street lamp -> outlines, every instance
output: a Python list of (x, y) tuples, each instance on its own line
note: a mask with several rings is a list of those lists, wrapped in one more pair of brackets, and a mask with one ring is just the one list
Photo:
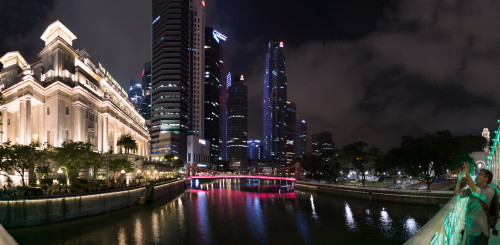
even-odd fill
[(136, 178), (137, 179), (139, 180), (139, 184), (140, 182), (140, 177), (139, 179), (141, 172), (140, 168), (139, 170), (138, 168)]
[(122, 169), (121, 171), (121, 175), (122, 187), (124, 186), (124, 181), (125, 183), (123, 176), (125, 172), (126, 171)]
[[(63, 172), (62, 169), (60, 169), (56, 172), (60, 175), (59, 176), (60, 181), (62, 178), (62, 176), (61, 176)], [(61, 192), (61, 188), (62, 182), (61, 184), (59, 180), (58, 186), (59, 184), (59, 192)]]

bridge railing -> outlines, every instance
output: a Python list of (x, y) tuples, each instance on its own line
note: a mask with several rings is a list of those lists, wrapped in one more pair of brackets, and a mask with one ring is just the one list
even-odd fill
[(418, 245), (427, 244), (431, 245), (440, 244), (454, 244), (452, 245), (460, 244), (461, 240), (461, 232), (464, 228), (465, 208), (468, 198), (456, 199), (458, 198), (452, 198), (444, 207), (440, 209), (436, 215), (430, 220), (412, 237), (404, 245)]

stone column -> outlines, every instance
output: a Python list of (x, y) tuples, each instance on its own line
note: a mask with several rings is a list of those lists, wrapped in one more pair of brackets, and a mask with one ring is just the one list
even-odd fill
[(97, 131), (97, 147), (98, 151), (102, 153), (104, 152), (103, 149), (102, 139), (103, 137), (103, 119), (101, 115), (99, 114), (97, 115), (96, 115), (98, 120)]
[(25, 136), (26, 130), (25, 132), (26, 126), (26, 102), (23, 100), (21, 100), (19, 104), (20, 108), (19, 119), (19, 125), (18, 135), (16, 138), (19, 140), (16, 142), (13, 143), (23, 144), (22, 145), (25, 143), (24, 138), (25, 140)]
[(8, 131), (7, 133), (8, 116), (7, 108), (5, 107), (3, 108), (2, 109), (2, 143), (8, 142), (7, 141), (7, 137)]
[(108, 151), (109, 146), (108, 139), (108, 116), (104, 116), (103, 119), (103, 128), (102, 132), (103, 136), (102, 135), (103, 147), (103, 151), (104, 153)]
[(27, 98), (26, 103), (26, 110), (25, 129), (25, 139), (24, 141), (26, 145), (29, 145), (31, 143), (32, 135), (31, 128), (32, 130), (31, 123), (31, 98)]
[(118, 153), (117, 144), (116, 146), (117, 140), (118, 129), (117, 124), (117, 120), (115, 120), (113, 124), (113, 146), (114, 154), (117, 154)]

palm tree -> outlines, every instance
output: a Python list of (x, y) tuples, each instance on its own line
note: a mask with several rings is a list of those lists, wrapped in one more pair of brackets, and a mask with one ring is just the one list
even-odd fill
[(117, 146), (119, 146), (125, 148), (125, 153), (127, 153), (128, 154), (131, 149), (135, 151), (138, 147), (136, 142), (130, 134), (124, 134), (122, 135), (121, 135), (117, 142)]

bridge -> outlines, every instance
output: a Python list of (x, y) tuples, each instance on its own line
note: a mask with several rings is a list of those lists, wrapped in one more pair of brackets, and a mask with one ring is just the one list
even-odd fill
[[(466, 233), (462, 239), (461, 232), (464, 228), (465, 218), (465, 209), (467, 201), (467, 198), (452, 198), (447, 204), (412, 237), (405, 244), (432, 244), (465, 244)], [(499, 192), (500, 176), (500, 146), (499, 142), (500, 134), (500, 125), (496, 132), (496, 134), (486, 164), (486, 169), (490, 170), (493, 174), (493, 179), (491, 185), (496, 186), (497, 193)], [(489, 244), (500, 244), (500, 237), (498, 236), (490, 235)], [(500, 231), (500, 221), (496, 227)]]
[[(188, 179), (254, 179), (277, 180), (294, 181), (299, 177), (300, 163), (296, 161), (295, 165), (274, 170), (271, 173), (267, 172), (261, 172), (243, 175), (224, 174), (224, 173), (217, 171), (198, 167), (194, 166), (189, 163), (186, 164), (186, 173)], [(292, 177), (288, 176), (290, 175), (289, 170), (294, 170)]]

